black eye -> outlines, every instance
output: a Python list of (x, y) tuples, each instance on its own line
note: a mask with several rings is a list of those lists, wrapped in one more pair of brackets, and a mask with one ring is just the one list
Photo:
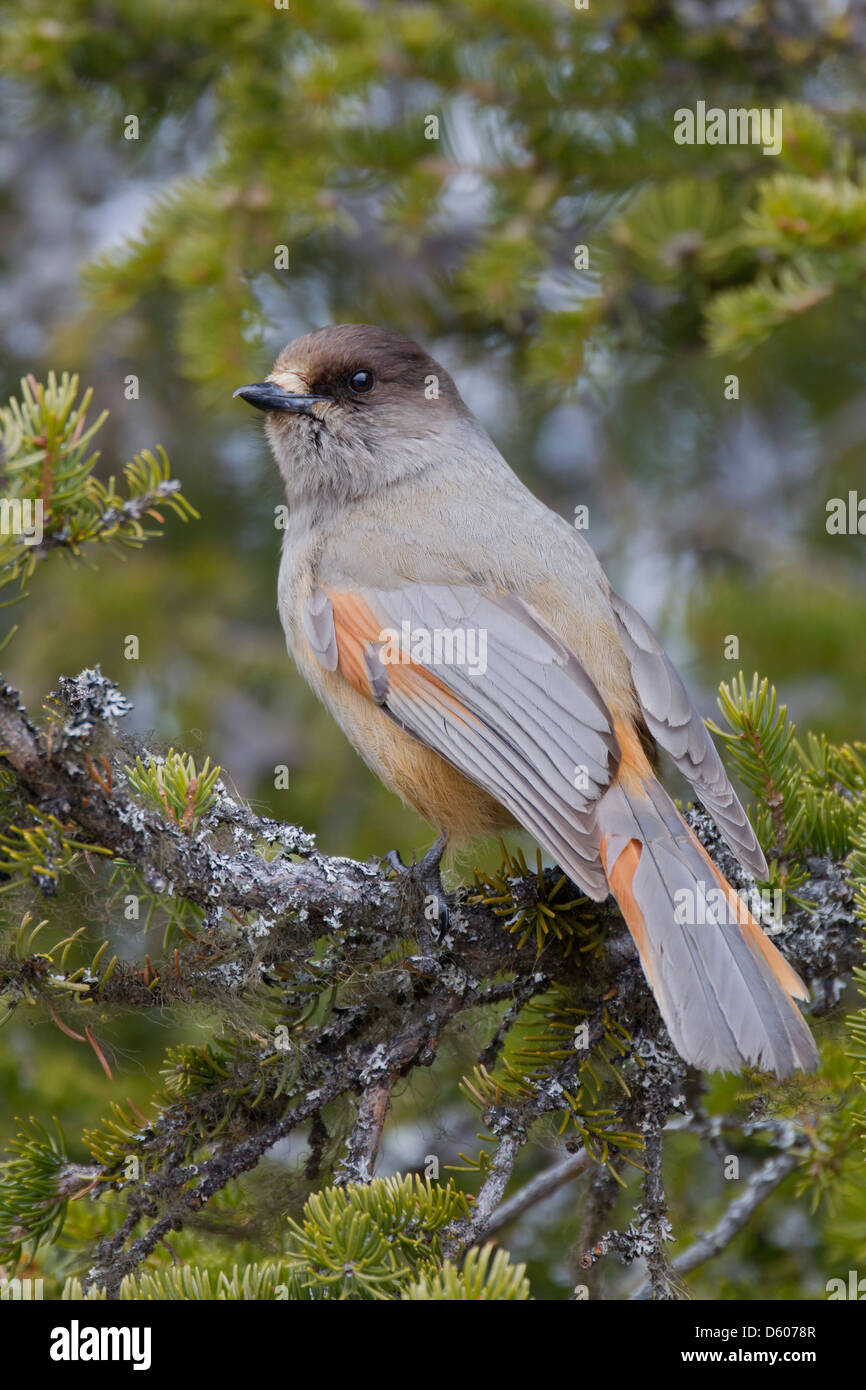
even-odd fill
[(375, 375), (371, 370), (365, 369), (361, 369), (354, 372), (349, 379), (349, 385), (352, 391), (358, 393), (365, 393), (371, 391), (375, 385)]

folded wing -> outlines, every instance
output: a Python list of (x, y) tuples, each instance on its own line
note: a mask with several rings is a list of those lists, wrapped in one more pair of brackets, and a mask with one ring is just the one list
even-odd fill
[(304, 625), (327, 662), (336, 659), (339, 671), (393, 720), (468, 776), (509, 810), (589, 896), (601, 901), (609, 889), (598, 852), (595, 810), (619, 763), (619, 749), (610, 713), (577, 658), (538, 614), (514, 595), (486, 593), (468, 587), (410, 584), (399, 590), (316, 591), (309, 602)]
[(629, 660), (634, 685), (647, 726), (659, 745), (668, 753), (679, 770), (688, 780), (740, 862), (760, 880), (767, 880), (768, 870), (765, 858), (746, 814), (730, 783), (716, 748), (703, 720), (693, 706), (681, 680), (654, 633), (635, 610), (617, 595), (611, 592), (610, 600), (620, 626), (620, 635)]

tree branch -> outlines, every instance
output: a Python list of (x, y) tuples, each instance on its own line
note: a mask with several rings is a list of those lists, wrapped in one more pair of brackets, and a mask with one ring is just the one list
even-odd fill
[[(89, 1282), (116, 1292), (121, 1279), (228, 1181), (254, 1166), (275, 1141), (309, 1120), (321, 1145), (321, 1112), (340, 1097), (361, 1096), (339, 1181), (370, 1181), (393, 1086), (399, 1077), (434, 1060), (442, 1033), (461, 1012), (507, 1004), (480, 1058), (492, 1066), (525, 1003), (552, 984), (565, 986), (587, 1025), (589, 1047), (597, 1048), (612, 1021), (629, 1040), (621, 1070), (631, 1085), (611, 1112), (617, 1130), (658, 1136), (688, 1087), (686, 1069), (667, 1038), (621, 916), (613, 902), (581, 904), (584, 919), (606, 929), (604, 950), (597, 955), (573, 951), (552, 936), (536, 954), (523, 949), (473, 889), (448, 893), (449, 930), (423, 957), (407, 955), (385, 973), (375, 967), (400, 941), (418, 941), (418, 887), (410, 870), (398, 880), (387, 877), (379, 864), (322, 855), (304, 830), (257, 816), (219, 784), (194, 833), (138, 803), (127, 789), (123, 769), (140, 750), (118, 733), (115, 721), (130, 707), (118, 690), (96, 670), (60, 682), (48, 728), (40, 732), (30, 723), (15, 690), (0, 688), (0, 759), (14, 774), (21, 803), (58, 820), (139, 873), (152, 894), (193, 904), (204, 912), (203, 932), (174, 959), (180, 998), (183, 960), (213, 951), (217, 971), (222, 954), (239, 968), (228, 976), (238, 997), (261, 986), (263, 975), (280, 967), (303, 972), (324, 941), (332, 963), (312, 979), (319, 993), (351, 967), (354, 996), (302, 1040), (299, 1099), (287, 1107), (275, 1066), (263, 1074), (255, 1055), (238, 1060), (235, 1090), (205, 1092), (201, 1106), (168, 1107), (134, 1142), (149, 1159), (147, 1177), (124, 1184), (129, 1203), (128, 1219), (100, 1248)], [(585, 1149), (504, 1201), (520, 1150), (538, 1118), (567, 1110), (581, 1083), (582, 1053), (566, 1048), (528, 1090), (488, 1105), (482, 1113), (489, 1132), (499, 1141), (469, 1219), (450, 1231), (449, 1254), (459, 1255), (595, 1162)], [(843, 977), (860, 959), (860, 935), (851, 886), (843, 867), (828, 860), (812, 860), (810, 881), (798, 891), (815, 910), (796, 909), (773, 935), (795, 968), (812, 981)], [(252, 1092), (256, 1101), (242, 1112), (248, 1135), (238, 1143), (219, 1124), (211, 1141), (216, 1152), (194, 1169), (182, 1161), (180, 1141), (193, 1113), (208, 1120), (211, 1108)], [(658, 1176), (659, 1146), (639, 1230), (599, 1241), (589, 1260), (617, 1241), (629, 1258), (659, 1250), (664, 1234), (664, 1196)], [(706, 815), (691, 810), (688, 820), (734, 887), (751, 886)], [(672, 1275), (693, 1267), (726, 1240), (727, 1225), (673, 1262)], [(538, 884), (530, 875), (513, 889), (530, 902)], [(134, 1236), (143, 1217), (153, 1220), (147, 1232)], [(797, 1160), (785, 1154), (784, 1177)], [(551, 870), (544, 882), (552, 887), (560, 873)], [(92, 776), (98, 762), (111, 776)], [(107, 991), (102, 1003), (124, 997)], [(734, 1203), (728, 1225), (739, 1217)]]
[[(672, 1260), (672, 1270), (679, 1275), (685, 1275), (719, 1254), (744, 1228), (755, 1210), (797, 1167), (799, 1156), (791, 1151), (770, 1157), (749, 1181), (745, 1192), (731, 1203), (723, 1216), (712, 1231), (702, 1236)], [(653, 1292), (651, 1281), (647, 1279), (631, 1296), (631, 1300), (645, 1300), (651, 1297)]]
[(501, 1203), (491, 1214), (486, 1225), (485, 1232), (488, 1236), (510, 1224), (536, 1205), (546, 1199), (576, 1177), (597, 1166), (585, 1148), (581, 1148), (561, 1163), (554, 1165), (533, 1177), (511, 1198)]

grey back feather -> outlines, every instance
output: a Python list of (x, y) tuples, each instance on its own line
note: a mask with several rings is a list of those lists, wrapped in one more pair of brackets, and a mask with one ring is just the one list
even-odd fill
[(648, 728), (657, 742), (670, 756), (679, 770), (688, 780), (740, 862), (758, 879), (766, 880), (768, 873), (766, 860), (743, 808), (731, 784), (709, 732), (690, 700), (682, 681), (652, 630), (634, 609), (612, 591), (610, 601), (620, 626), (621, 636), (629, 661), (636, 693)]

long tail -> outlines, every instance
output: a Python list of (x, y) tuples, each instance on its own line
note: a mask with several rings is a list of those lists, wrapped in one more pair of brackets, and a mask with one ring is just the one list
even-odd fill
[(796, 973), (781, 956), (711, 860), (648, 767), (643, 775), (628, 773), (607, 790), (598, 807), (602, 859), (608, 879), (639, 952), (643, 968), (675, 1046), (684, 1059), (700, 1069), (738, 1071), (750, 1064), (784, 1077), (799, 1069), (811, 1072), (819, 1060), (812, 1036), (793, 998), (808, 998), (808, 991)]

